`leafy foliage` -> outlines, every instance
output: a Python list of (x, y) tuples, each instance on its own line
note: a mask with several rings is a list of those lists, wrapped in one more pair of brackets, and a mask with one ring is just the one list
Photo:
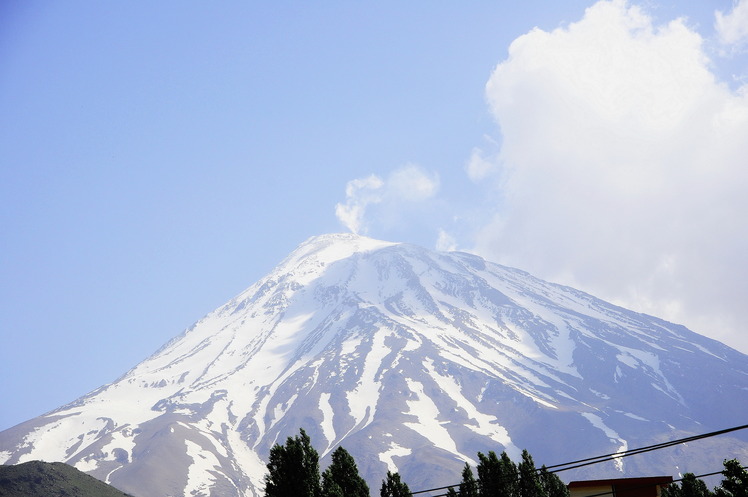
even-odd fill
[(479, 463), (477, 468), (480, 495), (491, 497), (503, 497), (501, 492), (504, 487), (503, 483), (505, 479), (502, 473), (502, 467), (501, 462), (494, 451), (489, 451), (488, 456), (478, 452)]
[(332, 462), (322, 475), (322, 497), (337, 497), (337, 495), (342, 495), (346, 497), (369, 497), (369, 489), (367, 484), (363, 478), (359, 476), (357, 467), (353, 457), (342, 447), (338, 447), (332, 454)]
[[(265, 497), (369, 497), (369, 486), (359, 474), (353, 457), (341, 446), (332, 453), (331, 465), (319, 476), (319, 456), (305, 431), (301, 428), (299, 436), (288, 438), (285, 445), (276, 444), (270, 452), (268, 471), (264, 478), (265, 486)], [(529, 452), (524, 449), (520, 464), (515, 464), (504, 451), (499, 457), (492, 450), (486, 455), (478, 453), (479, 463), (476, 468), (478, 475), (477, 480), (470, 465), (466, 463), (462, 471), (462, 479), (457, 490), (451, 487), (446, 491), (446, 496), (475, 497), (570, 497), (567, 487), (555, 474), (548, 472), (544, 466), (538, 471)], [(411, 493), (399, 474), (388, 471), (380, 490), (380, 497), (410, 497)], [(725, 489), (725, 495), (672, 494), (664, 497), (748, 497), (748, 495), (730, 493)], [(736, 474), (733, 479), (739, 479), (741, 475)]]
[(709, 490), (704, 481), (699, 479), (692, 473), (684, 473), (679, 487), (677, 484), (670, 485), (663, 490), (662, 495), (664, 497), (711, 497), (715, 494)]
[(317, 452), (311, 445), (310, 438), (302, 428), (299, 435), (293, 438), (289, 437), (284, 446), (277, 444), (270, 451), (269, 461), (267, 465), (268, 471), (264, 478), (266, 497), (319, 497), (321, 493), (319, 466), (319, 456)]
[(541, 486), (542, 495), (549, 497), (568, 497), (569, 493), (568, 488), (564, 482), (556, 475), (547, 471), (547, 469), (544, 464), (539, 471), (539, 478)]
[(724, 460), (723, 479), (720, 486), (714, 492), (720, 497), (726, 496), (733, 497), (748, 497), (748, 473), (737, 459)]
[[(569, 492), (563, 481), (554, 474), (547, 471), (544, 466), (538, 471), (530, 454), (525, 450), (522, 454), (522, 460), (519, 465), (515, 464), (504, 451), (499, 457), (492, 450), (486, 455), (479, 452), (477, 470), (478, 476), (477, 480), (473, 479), (472, 472), (468, 464), (463, 470), (459, 493), (455, 491), (454, 495), (477, 497), (569, 497)], [(446, 495), (452, 495), (449, 491)]]
[[(322, 473), (320, 481), (319, 456), (316, 450), (312, 447), (310, 438), (302, 428), (296, 437), (289, 437), (284, 445), (277, 444), (271, 449), (267, 466), (268, 472), (264, 477), (265, 497), (369, 497), (369, 488), (364, 479), (359, 476), (355, 460), (342, 446), (333, 451), (331, 465)], [(392, 494), (393, 497), (408, 495), (407, 485), (401, 484), (405, 490), (406, 494)], [(396, 483), (400, 484), (400, 479), (398, 474)]]
[(407, 484), (401, 481), (399, 473), (392, 473), (388, 470), (386, 480), (383, 480), (382, 486), (380, 490), (380, 497), (410, 497), (410, 491)]
[[(331, 465), (322, 473), (320, 485), (319, 456), (312, 446), (308, 435), (301, 428), (299, 436), (288, 438), (284, 446), (276, 444), (270, 451), (270, 461), (267, 466), (269, 473), (265, 475), (266, 497), (369, 497), (369, 489), (364, 479), (360, 477), (354, 459), (342, 446), (333, 451)], [(569, 497), (569, 490), (562, 480), (542, 466), (538, 471), (532, 457), (527, 450), (523, 450), (521, 463), (515, 464), (504, 451), (499, 457), (492, 450), (486, 455), (478, 452), (477, 480), (469, 464), (465, 463), (458, 492), (450, 486), (446, 493), (447, 497), (544, 497)], [(680, 485), (673, 484), (662, 490), (662, 497), (748, 497), (748, 473), (736, 459), (724, 460), (723, 479), (720, 486), (710, 491), (704, 482), (691, 473), (684, 474)], [(380, 497), (410, 497), (411, 493), (399, 474), (388, 471), (380, 490)], [(0, 478), (0, 495), (18, 496), (27, 494), (2, 494), (4, 480)], [(117, 493), (110, 497), (121, 497), (127, 494)]]
[(676, 482), (663, 489), (662, 497), (748, 497), (748, 474), (737, 459), (732, 459), (723, 461), (724, 469), (722, 472), (723, 478), (721, 484), (712, 491), (709, 490), (704, 481), (698, 478), (692, 473), (685, 473), (682, 478), (679, 486)]
[(519, 478), (519, 497), (543, 497), (543, 489), (541, 485), (537, 470), (532, 457), (527, 450), (523, 450), (522, 455), (522, 461), (518, 464)]
[(475, 479), (472, 471), (468, 463), (466, 463), (463, 469), (462, 474), (462, 481), (459, 486), (459, 493), (460, 497), (479, 497), (479, 487), (478, 483)]

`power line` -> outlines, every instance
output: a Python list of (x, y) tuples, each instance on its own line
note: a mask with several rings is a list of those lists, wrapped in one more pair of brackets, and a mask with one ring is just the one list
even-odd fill
[(546, 467), (549, 470), (556, 468), (549, 472), (555, 473), (578, 468), (607, 461), (639, 454), (673, 446), (719, 435), (748, 428), (748, 424), (735, 427), (716, 431), (652, 445), (644, 447), (599, 456)]
[[(608, 495), (615, 495), (616, 491), (612, 489), (611, 491), (603, 492), (595, 494), (587, 495), (584, 497), (600, 497)], [(711, 476), (722, 474), (724, 470), (718, 471), (699, 475), (695, 475), (694, 478), (699, 479)], [(630, 487), (626, 487), (626, 491), (637, 490), (644, 488), (652, 487), (652, 483), (648, 485), (642, 485)], [(683, 481), (686, 478), (673, 479), (671, 484)], [(747, 469), (748, 466), (742, 466), (741, 469)], [(433, 496), (436, 497), (442, 497), (440, 496)]]
[[(616, 491), (612, 490), (595, 494), (587, 495), (584, 497), (600, 497), (608, 495), (615, 495)], [(699, 475), (695, 475), (694, 478), (699, 479), (711, 476), (722, 474), (724, 470), (718, 471)], [(650, 484), (646, 485), (642, 485), (625, 488), (627, 492), (633, 490), (638, 490), (651, 487), (654, 484)], [(674, 479), (670, 484), (683, 481), (686, 478), (680, 478), (678, 479)], [(444, 493), (431, 497), (445, 497), (449, 494)], [(742, 466), (741, 469), (748, 469), (748, 466)], [(461, 493), (458, 491), (455, 492), (459, 495)], [(455, 486), (445, 487), (448, 488), (452, 488)]]
[[(748, 424), (730, 428), (670, 441), (630, 450), (617, 452), (598, 456), (545, 467), (550, 474), (573, 469), (630, 456), (665, 448), (683, 443), (686, 443), (723, 434), (748, 428)], [(411, 496), (424, 493), (458, 487), (460, 483), (413, 492), (410, 493)], [(441, 494), (433, 497), (440, 497), (447, 494)], [(538, 473), (543, 468), (538, 468)]]

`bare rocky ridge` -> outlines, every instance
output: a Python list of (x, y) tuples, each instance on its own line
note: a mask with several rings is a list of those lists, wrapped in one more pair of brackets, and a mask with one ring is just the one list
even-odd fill
[[(143, 497), (178, 495), (259, 496), (269, 448), (304, 427), (322, 456), (342, 445), (349, 451), (372, 489), (378, 489), (387, 470), (399, 470), (412, 490), (454, 483), (464, 462), (475, 460), (477, 451), (506, 450), (515, 461), (526, 447), (538, 463), (548, 465), (744, 424), (748, 405), (748, 356), (680, 326), (620, 308), (573, 289), (539, 280), (524, 272), (494, 264), (466, 253), (443, 253), (346, 234), (318, 236), (305, 242), (266, 277), (206, 317), (119, 379), (66, 406), (0, 433), (0, 463), (13, 464), (34, 459), (66, 462), (129, 493)], [(560, 474), (564, 478), (637, 476), (720, 470), (723, 457), (748, 458), (744, 434), (738, 433)]]

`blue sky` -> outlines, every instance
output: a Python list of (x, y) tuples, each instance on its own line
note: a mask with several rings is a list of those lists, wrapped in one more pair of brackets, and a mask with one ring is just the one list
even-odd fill
[(748, 341), (740, 329), (748, 314), (742, 303), (748, 291), (746, 201), (748, 142), (747, 2), (550, 2), (523, 2), (127, 2), (4, 2), (0, 7), (0, 187), (0, 376), (0, 430), (44, 413), (118, 377), (191, 324), (257, 280), (308, 236), (351, 229), (376, 238), (470, 251), (639, 310), (679, 322), (746, 352)]

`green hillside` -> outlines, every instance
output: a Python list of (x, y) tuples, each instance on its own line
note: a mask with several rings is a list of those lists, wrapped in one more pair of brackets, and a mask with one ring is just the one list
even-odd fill
[(0, 497), (124, 497), (128, 495), (66, 464), (57, 462), (49, 463), (38, 461), (32, 461), (17, 465), (7, 466), (0, 465)]

